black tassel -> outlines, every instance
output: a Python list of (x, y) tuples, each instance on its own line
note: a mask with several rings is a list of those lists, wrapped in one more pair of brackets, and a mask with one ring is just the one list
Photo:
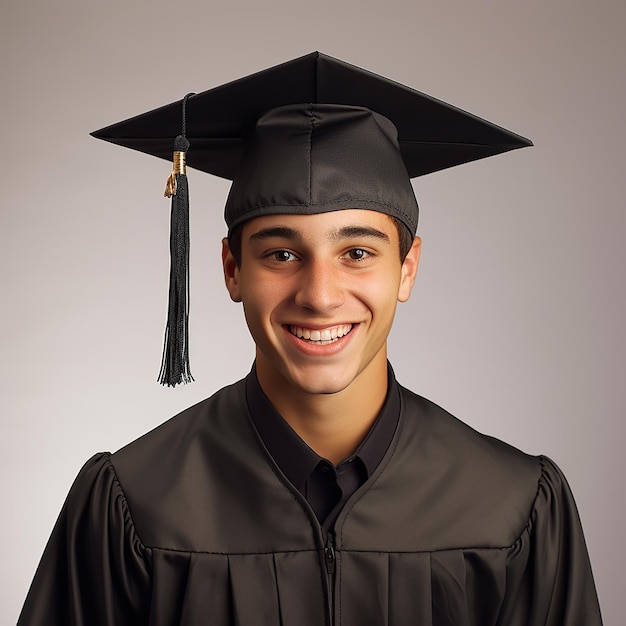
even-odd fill
[(172, 198), (170, 233), (170, 271), (168, 313), (159, 381), (162, 385), (173, 386), (182, 383), (188, 383), (194, 380), (191, 373), (189, 359), (188, 317), (189, 311), (189, 198), (187, 177), (185, 171), (185, 154), (189, 147), (189, 141), (181, 134), (176, 139), (174, 145), (174, 169), (168, 180), (165, 195)]

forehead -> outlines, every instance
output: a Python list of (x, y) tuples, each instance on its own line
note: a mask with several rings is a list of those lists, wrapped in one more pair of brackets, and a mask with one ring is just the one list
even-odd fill
[(292, 214), (278, 214), (258, 217), (250, 220), (243, 225), (242, 237), (244, 241), (254, 239), (261, 233), (274, 233), (278, 236), (291, 237), (297, 237), (303, 240), (322, 238), (330, 239), (353, 238), (360, 230), (364, 236), (370, 231), (373, 237), (375, 230), (386, 236), (390, 243), (397, 241), (398, 237), (396, 225), (391, 217), (378, 211), (359, 209), (347, 209), (310, 215)]

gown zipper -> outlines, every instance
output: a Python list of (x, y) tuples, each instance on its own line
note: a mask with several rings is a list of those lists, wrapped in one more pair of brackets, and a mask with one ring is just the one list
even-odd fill
[(335, 580), (336, 558), (334, 543), (334, 534), (331, 532), (327, 532), (324, 550), (324, 559), (326, 567), (328, 592), (329, 624), (334, 624), (335, 592)]

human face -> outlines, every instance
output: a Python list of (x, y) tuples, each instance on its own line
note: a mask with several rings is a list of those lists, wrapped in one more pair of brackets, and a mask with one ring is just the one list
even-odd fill
[(225, 241), (223, 255), (226, 284), (232, 299), (243, 303), (246, 320), (256, 345), (257, 373), (261, 382), (279, 389), (289, 389), (311, 394), (330, 394), (343, 391), (364, 377), (386, 377), (386, 343), (398, 301), (408, 300), (414, 281), (419, 257), (419, 238), (402, 264), (399, 259), (399, 245), (397, 227), (387, 215), (374, 211), (353, 209), (313, 215), (274, 215), (255, 218), (243, 225), (241, 262), (238, 267)]

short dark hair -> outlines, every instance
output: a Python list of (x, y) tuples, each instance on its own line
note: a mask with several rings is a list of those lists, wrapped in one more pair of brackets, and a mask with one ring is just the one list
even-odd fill
[[(403, 263), (413, 244), (414, 236), (407, 226), (394, 216), (389, 216), (396, 227), (399, 239), (399, 254), (401, 263)], [(229, 248), (236, 262), (238, 268), (241, 266), (242, 252), (242, 235), (243, 223), (239, 223), (228, 235), (228, 240)]]
[(399, 239), (399, 251), (401, 264), (402, 264), (411, 249), (415, 237), (411, 230), (405, 224), (395, 217), (391, 216), (391, 218), (396, 227)]

